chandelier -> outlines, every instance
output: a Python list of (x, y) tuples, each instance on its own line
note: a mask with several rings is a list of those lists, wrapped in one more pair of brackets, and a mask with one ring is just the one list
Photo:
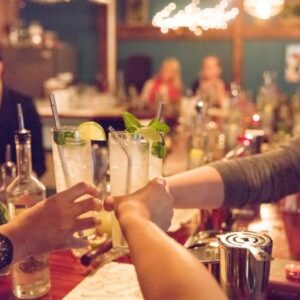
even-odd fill
[(229, 8), (229, 1), (222, 1), (214, 7), (204, 8), (203, 9), (199, 7), (201, 1), (197, 0), (192, 0), (184, 9), (179, 11), (175, 13), (177, 7), (175, 3), (170, 3), (164, 8), (160, 11), (155, 14), (152, 21), (152, 26), (159, 27), (162, 33), (166, 33), (170, 30), (176, 30), (180, 28), (187, 28), (193, 32), (197, 35), (201, 35), (203, 31), (211, 29), (225, 29), (228, 27), (228, 23), (232, 20), (238, 15), (239, 11), (237, 7)]
[(283, 10), (285, 1), (283, 0), (245, 0), (244, 3), (244, 8), (247, 13), (257, 18), (261, 19), (266, 20), (279, 14)]

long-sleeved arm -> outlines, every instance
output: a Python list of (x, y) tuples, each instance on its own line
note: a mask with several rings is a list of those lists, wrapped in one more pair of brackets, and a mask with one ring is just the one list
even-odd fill
[(173, 194), (175, 207), (184, 208), (194, 207), (197, 208), (217, 208), (224, 206), (240, 207), (248, 203), (259, 203), (275, 201), (280, 199), (284, 196), (294, 193), (300, 190), (300, 138), (297, 138), (275, 150), (267, 153), (229, 161), (222, 161), (172, 176), (166, 179), (172, 195)]
[(233, 160), (228, 162), (218, 162), (210, 165), (218, 171), (222, 178), (224, 189), (224, 201), (223, 205), (228, 206), (242, 206), (248, 203), (266, 203), (279, 200), (284, 196), (300, 191), (300, 138), (296, 138), (289, 143), (282, 146), (278, 149), (267, 153), (240, 159)]

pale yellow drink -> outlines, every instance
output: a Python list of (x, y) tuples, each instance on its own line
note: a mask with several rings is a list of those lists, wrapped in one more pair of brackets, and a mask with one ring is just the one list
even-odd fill
[[(110, 170), (111, 194), (114, 196), (126, 195), (127, 193), (131, 193), (145, 186), (149, 180), (149, 142), (140, 137), (135, 137), (128, 133), (124, 132), (117, 132), (119, 138), (123, 141), (127, 148), (131, 158), (131, 163), (129, 163), (128, 158), (118, 142), (114, 138), (110, 133), (109, 139), (109, 148)], [(127, 251), (128, 247), (126, 242), (123, 238), (119, 224), (114, 214), (112, 216), (112, 226), (113, 248), (119, 251)]]
[[(57, 192), (62, 191), (80, 182), (84, 182), (89, 184), (93, 184), (93, 167), (92, 156), (91, 141), (87, 140), (87, 141), (80, 139), (79, 132), (76, 127), (63, 127), (59, 130), (53, 129), (53, 135), (52, 144), (54, 167), (56, 187)], [(95, 234), (95, 229), (89, 229), (82, 232), (83, 236), (93, 237)], [(84, 217), (96, 217), (96, 212), (89, 212), (81, 216)], [(83, 200), (85, 195), (77, 200), (78, 201)]]

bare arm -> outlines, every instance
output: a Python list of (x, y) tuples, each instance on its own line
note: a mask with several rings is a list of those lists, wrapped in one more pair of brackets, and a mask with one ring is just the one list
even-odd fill
[(172, 176), (166, 178), (167, 184), (174, 199), (174, 207), (179, 208), (202, 208), (211, 209), (218, 208), (223, 205), (224, 199), (224, 187), (222, 178), (220, 174), (217, 170), (212, 167), (208, 166), (203, 166), (205, 167), (198, 168)]
[[(14, 250), (13, 253), (13, 263), (23, 259), (31, 255), (37, 255), (44, 254), (51, 251), (72, 248), (79, 248), (87, 245), (87, 241), (81, 238), (75, 238), (73, 235), (75, 232), (96, 226), (96, 222), (95, 218), (77, 218), (87, 211), (98, 211), (102, 208), (100, 200), (93, 198), (97, 196), (98, 192), (95, 188), (84, 183), (80, 183), (65, 191), (57, 194), (46, 200), (40, 202), (34, 206), (26, 210), (13, 219), (7, 224), (0, 227), (0, 233), (8, 238), (12, 242)], [(88, 195), (87, 199), (74, 203), (76, 199), (84, 195)]]
[(219, 299), (226, 299), (221, 289), (206, 268), (184, 248), (164, 233), (154, 222), (156, 222), (162, 229), (166, 229), (170, 223), (173, 201), (163, 185), (157, 181), (153, 181), (145, 188), (131, 195), (123, 197), (117, 197), (106, 200), (106, 203), (114, 201), (116, 208), (116, 212), (120, 222), (122, 230), (129, 245), (131, 257), (136, 269), (140, 285), (144, 296), (146, 300), (155, 300), (159, 299), (170, 300)]

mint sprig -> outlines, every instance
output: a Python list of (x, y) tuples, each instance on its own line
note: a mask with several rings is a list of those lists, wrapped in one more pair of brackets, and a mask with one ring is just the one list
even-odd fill
[(139, 128), (146, 127), (150, 127), (157, 131), (161, 137), (161, 141), (152, 143), (151, 151), (152, 155), (161, 159), (165, 157), (167, 152), (165, 147), (165, 143), (164, 136), (170, 131), (170, 127), (168, 125), (161, 121), (157, 120), (156, 119), (151, 121), (147, 126), (143, 126), (137, 118), (132, 114), (128, 112), (124, 112), (123, 115), (123, 119), (126, 130), (130, 133), (135, 133)]
[(168, 125), (161, 121), (157, 120), (152, 120), (149, 124), (148, 126), (151, 127), (156, 130), (160, 133), (166, 134), (169, 133), (170, 129), (170, 127)]
[(137, 129), (142, 127), (142, 126), (138, 119), (132, 114), (128, 112), (124, 112), (123, 115), (123, 119), (125, 126), (126, 130), (130, 133), (134, 133)]
[(166, 156), (167, 150), (166, 152), (165, 144), (164, 140), (160, 142), (154, 142), (152, 145), (151, 151), (152, 155), (158, 158), (162, 159)]

